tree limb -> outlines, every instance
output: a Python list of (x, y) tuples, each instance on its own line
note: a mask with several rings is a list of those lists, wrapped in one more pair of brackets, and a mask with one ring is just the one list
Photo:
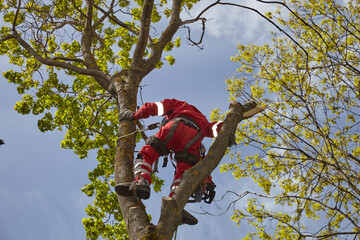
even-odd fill
[(191, 28), (187, 27), (188, 29), (188, 36), (187, 40), (191, 42), (193, 46), (198, 46), (202, 51), (203, 49), (203, 47), (200, 47), (199, 44), (201, 44), (205, 33), (205, 25), (206, 19), (202, 18), (200, 19), (198, 19), (202, 21), (202, 32), (200, 38), (201, 39), (197, 42), (193, 41), (191, 37)]
[(126, 29), (130, 32), (136, 35), (140, 34), (139, 33), (138, 31), (132, 28), (132, 26), (125, 23), (116, 18), (115, 16), (109, 14), (112, 13), (113, 13), (113, 9), (110, 7), (109, 11), (106, 11), (97, 5), (95, 4), (91, 1), (89, 1), (94, 7), (100, 11), (112, 21), (122, 27)]
[[(92, 12), (93, 8), (91, 4), (87, 1), (87, 10), (85, 22), (85, 27), (83, 31), (82, 30), (81, 45), (81, 49), (84, 59), (84, 63), (87, 68), (101, 72), (101, 71), (97, 65), (96, 60), (91, 51), (91, 47), (93, 36), (92, 25)], [(116, 96), (116, 92), (114, 84), (112, 83), (110, 78), (102, 78), (94, 75), (94, 79), (99, 83), (99, 85), (109, 92), (115, 96)]]
[(132, 64), (131, 69), (134, 70), (139, 71), (142, 65), (142, 63), (146, 47), (150, 29), (151, 17), (153, 6), (154, 0), (145, 0), (143, 4), (143, 8), (140, 20), (141, 29), (140, 30), (137, 43), (134, 51)]
[[(230, 110), (224, 121), (224, 122), (218, 136), (210, 148), (207, 155), (203, 160), (199, 162), (193, 167), (185, 171), (181, 181), (173, 196), (173, 198), (176, 204), (171, 203), (172, 209), (166, 209), (169, 211), (181, 212), (194, 190), (207, 176), (211, 175), (211, 172), (217, 167), (224, 155), (228, 145), (230, 135), (235, 132), (239, 122), (244, 119), (243, 113), (256, 107), (256, 103), (252, 102), (248, 103), (243, 106), (239, 103), (235, 102), (230, 104)], [(162, 216), (158, 222), (159, 232), (160, 235), (169, 230), (169, 228), (173, 230), (178, 226), (174, 223), (179, 223), (180, 217), (176, 214), (172, 214), (169, 216)], [(163, 203), (165, 202), (170, 200), (163, 199)], [(166, 228), (162, 227), (166, 224)]]
[(7, 41), (7, 40), (15, 38), (15, 35), (13, 34), (8, 34), (8, 35), (0, 37), (0, 38), (1, 43), (3, 41)]
[(21, 0), (19, 0), (18, 4), (14, 18), (12, 26), (12, 30), (15, 31), (17, 18), (18, 17), (21, 6)]
[(74, 62), (84, 63), (84, 60), (82, 59), (74, 58), (62, 57), (58, 56), (56, 57), (50, 58), (55, 61), (57, 60), (61, 60), (65, 61)]
[(142, 73), (142, 77), (146, 76), (146, 75), (154, 69), (159, 61), (160, 61), (163, 50), (168, 43), (170, 42), (182, 23), (180, 16), (181, 5), (182, 1), (180, 0), (173, 0), (172, 8), (171, 13), (171, 18), (169, 24), (162, 34), (161, 35), (157, 43), (151, 45), (151, 52), (149, 57), (145, 63)]
[(98, 70), (88, 69), (81, 68), (67, 63), (54, 60), (46, 58), (44, 58), (40, 55), (24, 40), (21, 37), (15, 30), (10, 36), (13, 36), (8, 38), (13, 38), (17, 40), (21, 46), (33, 56), (37, 60), (43, 64), (50, 66), (58, 67), (73, 71), (80, 74), (87, 75), (104, 79), (105, 80), (109, 80), (110, 76)]

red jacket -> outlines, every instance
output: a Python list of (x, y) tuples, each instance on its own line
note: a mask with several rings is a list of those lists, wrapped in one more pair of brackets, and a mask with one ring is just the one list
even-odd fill
[(216, 137), (221, 128), (223, 122), (221, 121), (209, 123), (205, 116), (195, 107), (189, 104), (184, 101), (180, 101), (175, 99), (164, 99), (163, 101), (159, 102), (150, 103), (146, 103), (137, 111), (133, 114), (133, 119), (140, 119), (147, 118), (151, 116), (166, 116), (168, 120), (174, 119), (179, 116), (185, 116), (190, 118), (195, 121), (201, 130), (203, 137)]

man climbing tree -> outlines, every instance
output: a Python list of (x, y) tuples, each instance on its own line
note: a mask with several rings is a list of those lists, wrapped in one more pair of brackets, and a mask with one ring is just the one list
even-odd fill
[[(146, 145), (142, 147), (135, 161), (134, 170), (135, 180), (131, 183), (119, 183), (115, 188), (116, 192), (120, 195), (129, 197), (134, 195), (142, 199), (146, 199), (150, 198), (151, 171), (153, 163), (161, 156), (168, 155), (171, 151), (175, 154), (174, 158), (177, 162), (174, 179), (171, 185), (171, 190), (170, 197), (174, 194), (175, 190), (180, 183), (185, 170), (196, 164), (200, 159), (200, 150), (203, 137), (216, 137), (222, 125), (222, 121), (209, 123), (204, 115), (195, 107), (185, 102), (174, 99), (166, 99), (160, 102), (150, 103), (145, 104), (135, 113), (130, 110), (125, 110), (119, 114), (120, 121), (125, 120), (136, 120), (146, 118), (150, 116), (166, 116), (161, 125), (159, 132), (146, 140)], [(197, 219), (183, 209), (182, 214), (182, 222), (191, 225), (197, 224)], [(229, 140), (229, 147), (235, 143), (235, 134), (231, 133)]]
[[(98, 166), (88, 174), (91, 183), (81, 189), (89, 196), (94, 197), (94, 204), (86, 209), (89, 218), (83, 220), (88, 239), (97, 239), (100, 235), (106, 238), (124, 238), (137, 239), (141, 237), (149, 239), (153, 236), (170, 239), (179, 222), (182, 209), (196, 186), (188, 185), (192, 171), (198, 171), (196, 166), (190, 169), (188, 178), (184, 174), (181, 182), (170, 200), (165, 198), (161, 221), (155, 228), (150, 222), (148, 215), (138, 198), (117, 196), (112, 191), (112, 187), (120, 183), (134, 181), (133, 168), (134, 149), (136, 140), (134, 136), (117, 141), (118, 137), (136, 131), (135, 121), (118, 121), (117, 115), (127, 109), (135, 112), (138, 90), (143, 79), (156, 68), (160, 68), (163, 63), (163, 53), (181, 45), (180, 39), (174, 37), (178, 30), (196, 22), (201, 22), (205, 28), (206, 19), (202, 16), (208, 9), (224, 3), (218, 1), (208, 6), (195, 17), (180, 16), (181, 12), (191, 9), (198, 0), (172, 0), (170, 5), (165, 1), (146, 0), (142, 1), (78, 1), (56, 0), (51, 2), (30, 0), (9, 0), (0, 2), (0, 10), (3, 20), (0, 36), (0, 54), (8, 56), (14, 68), (4, 73), (4, 77), (10, 82), (16, 84), (18, 92), (24, 98), (14, 106), (19, 113), (39, 115), (38, 127), (41, 132), (67, 129), (65, 139), (61, 142), (61, 147), (71, 149), (82, 158), (87, 158), (89, 150), (97, 150)], [(228, 117), (233, 121), (225, 120), (216, 142), (210, 150), (201, 172), (191, 181), (199, 183), (214, 170), (223, 156), (228, 144), (229, 136), (235, 132), (237, 123), (243, 119), (244, 106), (233, 104)], [(164, 28), (154, 34), (150, 32), (161, 19)], [(164, 56), (171, 65), (175, 59), (171, 56)], [(113, 218), (113, 224), (109, 223), (108, 218)], [(194, 43), (189, 36), (189, 42)], [(255, 107), (250, 104), (248, 108)]]

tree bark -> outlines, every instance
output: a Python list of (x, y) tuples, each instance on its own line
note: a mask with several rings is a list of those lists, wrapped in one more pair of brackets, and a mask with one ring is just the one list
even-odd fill
[[(191, 22), (180, 20), (180, 14), (184, 1), (180, 0), (172, 0), (171, 18), (168, 25), (161, 34), (157, 42), (153, 43), (150, 39), (149, 31), (151, 27), (151, 16), (153, 12), (154, 0), (144, 0), (140, 21), (140, 31), (136, 30), (114, 18), (112, 10), (105, 12), (92, 1), (87, 0), (84, 12), (74, 4), (74, 8), (81, 13), (81, 20), (74, 25), (83, 24), (84, 28), (77, 29), (81, 34), (80, 48), (83, 59), (75, 57), (69, 58), (61, 56), (50, 58), (47, 50), (40, 51), (27, 42), (27, 38), (17, 31), (17, 19), (20, 13), (22, 1), (18, 1), (11, 34), (0, 37), (1, 42), (13, 39), (40, 63), (49, 66), (65, 69), (83, 75), (92, 76), (98, 84), (112, 95), (117, 97), (119, 112), (125, 109), (135, 111), (137, 103), (137, 94), (142, 79), (155, 68), (161, 59), (162, 53), (167, 45), (172, 39), (180, 27)], [(184, 180), (175, 193), (174, 198), (164, 197), (162, 201), (161, 215), (157, 225), (151, 224), (143, 204), (140, 200), (134, 197), (127, 198), (118, 196), (118, 200), (130, 239), (170, 239), (180, 222), (182, 210), (191, 194), (200, 182), (214, 170), (225, 153), (230, 133), (235, 132), (237, 124), (242, 118), (243, 107), (239, 104), (233, 104), (219, 135), (204, 161), (195, 166), (185, 173)], [(100, 38), (96, 34), (95, 28), (103, 22), (106, 17), (138, 36), (138, 41), (135, 46), (130, 67), (112, 76), (105, 71), (101, 70), (94, 53), (95, 39)], [(134, 178), (133, 169), (135, 142), (135, 134), (124, 138), (119, 139), (116, 145), (116, 151), (114, 165), (115, 183), (132, 182)], [(136, 121), (121, 121), (119, 125), (118, 135), (123, 136), (136, 131)], [(104, 14), (99, 20), (95, 16), (95, 8)], [(54, 23), (57, 30), (69, 23), (65, 21), (60, 24)], [(151, 47), (148, 58), (144, 60), (144, 56), (147, 46)], [(86, 67), (81, 67), (73, 62), (79, 62)], [(192, 23), (201, 19), (198, 18), (191, 21)]]
[[(139, 40), (135, 48), (131, 66), (126, 75), (125, 79), (124, 76), (117, 76), (112, 79), (117, 93), (119, 111), (126, 109), (135, 111), (137, 102), (137, 91), (142, 80), (149, 72), (155, 68), (156, 64), (160, 61), (163, 49), (172, 38), (177, 31), (181, 24), (180, 18), (181, 0), (174, 0), (172, 12), (172, 17), (168, 27), (164, 32), (157, 43), (153, 45), (151, 55), (146, 61), (143, 59), (146, 45), (149, 35), (151, 16), (153, 4), (153, 0), (145, 0), (143, 6), (143, 11), (141, 17), (141, 28), (139, 34)], [(125, 198), (118, 196), (121, 211), (123, 215), (128, 233), (130, 239), (158, 239), (156, 227), (151, 224), (144, 207), (141, 201), (134, 197)], [(120, 140), (117, 145), (115, 160), (115, 180), (116, 184), (123, 182), (132, 182), (134, 178), (133, 171), (133, 165), (135, 142), (135, 136), (131, 136)], [(119, 128), (119, 136), (125, 135), (136, 130), (136, 121), (121, 121)]]
[[(235, 132), (237, 124), (241, 121), (244, 109), (239, 103), (235, 103), (230, 106), (230, 112), (224, 122), (221, 132), (210, 149), (208, 155), (204, 160), (185, 173), (181, 184), (175, 193), (174, 198), (164, 197), (162, 201), (161, 215), (157, 226), (151, 224), (144, 207), (141, 201), (134, 197), (125, 198), (118, 196), (121, 211), (123, 215), (130, 240), (141, 239), (171, 239), (181, 220), (181, 212), (190, 196), (199, 183), (214, 170), (221, 160), (225, 153), (229, 140), (230, 134)], [(149, 37), (150, 21), (153, 4), (153, 0), (145, 0), (143, 4), (143, 9), (140, 22), (139, 40), (135, 47), (131, 67), (127, 72), (112, 79), (112, 85), (116, 87), (119, 111), (126, 109), (135, 111), (137, 100), (137, 92), (142, 79), (153, 70), (161, 58), (162, 53), (165, 47), (171, 40), (179, 28), (183, 23), (180, 18), (180, 12), (182, 4), (182, 0), (173, 0), (172, 5), (172, 13), (170, 21), (167, 27), (161, 35), (157, 43), (150, 44), (151, 50), (148, 60), (143, 60), (146, 45)], [(133, 165), (135, 142), (135, 136), (123, 138), (117, 143), (115, 161), (115, 176), (116, 184), (126, 182), (132, 182), (134, 178), (133, 171)], [(136, 121), (121, 121), (119, 129), (119, 136), (123, 136), (136, 130)]]
[[(173, 196), (173, 199), (163, 199), (163, 204), (162, 211), (167, 206), (166, 211), (169, 215), (159, 219), (158, 227), (160, 236), (165, 235), (168, 237), (164, 239), (171, 239), (172, 235), (176, 229), (180, 221), (180, 216), (172, 213), (181, 213), (188, 200), (195, 189), (207, 176), (211, 175), (211, 173), (218, 165), (223, 157), (228, 146), (230, 134), (235, 133), (238, 123), (245, 118), (242, 117), (244, 112), (256, 107), (256, 103), (252, 102), (248, 103), (243, 106), (239, 103), (235, 102), (230, 104), (230, 110), (224, 121), (223, 125), (218, 136), (210, 148), (206, 157), (194, 166), (186, 171), (185, 172), (180, 183)], [(168, 233), (172, 231), (171, 235)], [(175, 203), (168, 203), (173, 202)]]

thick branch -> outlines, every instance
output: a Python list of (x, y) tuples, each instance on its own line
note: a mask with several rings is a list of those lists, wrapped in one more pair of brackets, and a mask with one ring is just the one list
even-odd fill
[(141, 24), (140, 22), (141, 27), (140, 32), (138, 37), (138, 41), (135, 48), (133, 56), (133, 60), (131, 68), (135, 70), (139, 70), (141, 69), (137, 69), (141, 67), (143, 58), (145, 51), (149, 34), (151, 19), (151, 15), (153, 7), (153, 4), (154, 0), (145, 0), (143, 6), (143, 8), (141, 16)]
[(102, 71), (90, 69), (86, 69), (78, 67), (75, 66), (67, 63), (53, 60), (52, 59), (44, 58), (40, 55), (25, 41), (24, 41), (16, 31), (14, 31), (10, 38), (12, 38), (16, 39), (23, 48), (27, 51), (37, 60), (43, 64), (50, 66), (58, 67), (66, 69), (81, 74), (101, 78), (105, 80), (111, 79), (109, 75), (102, 72)]
[(21, 5), (21, 0), (19, 0), (15, 15), (12, 26), (12, 29), (14, 32), (16, 27), (17, 23), (16, 25), (17, 18), (19, 14)]
[[(240, 103), (234, 103), (230, 104), (230, 111), (224, 121), (223, 125), (219, 134), (210, 148), (207, 156), (193, 167), (186, 171), (183, 176), (178, 188), (177, 188), (173, 197), (175, 204), (170, 204), (176, 209), (167, 209), (168, 212), (181, 212), (194, 190), (207, 176), (211, 175), (211, 172), (217, 167), (224, 155), (228, 145), (230, 135), (235, 132), (239, 122), (247, 117), (244, 113), (256, 107), (256, 102), (246, 103), (243, 107)], [(171, 214), (165, 216), (163, 212), (158, 224), (159, 234), (164, 233), (169, 230), (165, 228), (175, 229), (181, 218), (175, 214)], [(164, 198), (163, 203), (164, 204), (169, 201)], [(166, 228), (161, 227), (166, 224)], [(264, 109), (260, 107), (261, 111)]]
[(86, 67), (90, 69), (94, 69), (99, 70), (94, 57), (91, 52), (92, 32), (92, 28), (91, 24), (92, 20), (92, 7), (89, 3), (88, 6), (87, 15), (86, 17), (84, 30), (82, 32), (81, 45), (81, 49), (85, 62)]
[(159, 221), (159, 222), (157, 226), (158, 230), (158, 239), (171, 239), (173, 234), (178, 226), (179, 220), (181, 217), (181, 211), (178, 210), (176, 202), (173, 198), (169, 197), (162, 197), (161, 213)]
[[(150, 221), (145, 210), (145, 207), (139, 199), (135, 197), (124, 197), (117, 195), (119, 204), (125, 223), (128, 235), (130, 240), (134, 240), (139, 239), (139, 233), (146, 231), (150, 224)], [(115, 170), (115, 178), (117, 183), (122, 182), (129, 182), (133, 181), (134, 177), (132, 169), (133, 169), (133, 163), (135, 143), (135, 136), (131, 136), (131, 137), (118, 141), (116, 149), (116, 153), (114, 166)], [(120, 123), (119, 131), (119, 135), (123, 135), (135, 130), (135, 123), (129, 121)], [(121, 109), (129, 108), (129, 105), (124, 105), (121, 102)], [(120, 101), (128, 102), (129, 101), (121, 97)]]
[(53, 57), (52, 60), (60, 60), (72, 62), (77, 62), (84, 63), (84, 61), (85, 60), (76, 58), (60, 57)]
[[(123, 197), (118, 195), (118, 201), (125, 223), (128, 235), (130, 240), (138, 239), (141, 232), (146, 231), (150, 225), (150, 221), (143, 205), (141, 201), (134, 197)], [(133, 167), (135, 144), (135, 134), (125, 139), (124, 138), (117, 142), (116, 152), (114, 164), (114, 172), (116, 184), (126, 182), (130, 183), (134, 180)], [(138, 74), (127, 74), (127, 70), (124, 70), (114, 76), (114, 80), (120, 90), (117, 98), (119, 111), (126, 109), (135, 110), (137, 101), (136, 102), (137, 91), (136, 84), (132, 84), (126, 85), (126, 83), (122, 76), (127, 75), (128, 77), (127, 81), (134, 83), (138, 80), (136, 78)], [(135, 131), (136, 127), (135, 121), (121, 121), (119, 127), (118, 136), (122, 136)]]
[[(92, 12), (93, 8), (91, 4), (88, 3), (88, 7), (86, 15), (85, 23), (85, 27), (83, 31), (82, 30), (81, 46), (81, 50), (83, 55), (84, 61), (85, 66), (89, 69), (100, 71), (99, 67), (97, 65), (95, 58), (92, 53), (91, 50), (91, 45), (93, 37), (92, 34), (93, 33), (91, 23), (92, 25)], [(114, 95), (116, 95), (116, 92), (115, 87), (110, 80), (110, 78), (105, 79), (105, 78), (94, 76), (94, 78), (98, 83), (99, 85), (109, 92)]]
[(8, 35), (0, 37), (0, 42), (9, 40), (10, 39), (16, 38), (15, 37), (15, 35), (13, 34), (8, 34)]
[(244, 107), (253, 108), (257, 105), (253, 102), (243, 106), (239, 103), (233, 103), (230, 105), (230, 109), (229, 113), (226, 117), (223, 124), (218, 136), (210, 148), (206, 157), (192, 168), (187, 171), (183, 176), (183, 180), (179, 186), (178, 191), (175, 191), (174, 198), (176, 200), (179, 210), (183, 208), (191, 195), (193, 191), (201, 182), (206, 177), (210, 175), (220, 162), (226, 151), (230, 135), (230, 134), (235, 133), (238, 124), (243, 118)]
[(145, 76), (154, 69), (159, 61), (160, 61), (163, 50), (168, 43), (170, 42), (182, 23), (180, 16), (181, 4), (182, 0), (173, 0), (171, 15), (171, 18), (169, 24), (162, 34), (161, 35), (157, 43), (152, 45), (151, 50), (150, 56), (146, 62), (144, 67), (143, 70), (143, 77)]

